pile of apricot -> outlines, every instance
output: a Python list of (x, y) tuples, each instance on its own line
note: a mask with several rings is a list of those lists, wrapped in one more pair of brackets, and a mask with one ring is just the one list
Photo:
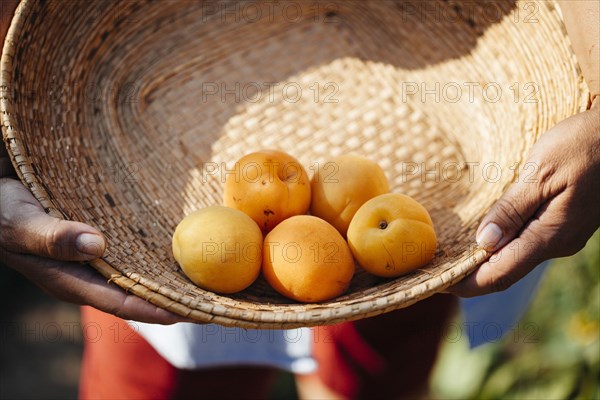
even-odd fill
[(282, 295), (299, 302), (320, 302), (335, 298), (347, 290), (355, 271), (355, 261), (368, 272), (381, 277), (397, 277), (425, 265), (433, 258), (437, 242), (432, 221), (426, 209), (407, 195), (391, 193), (385, 173), (378, 164), (363, 157), (352, 155), (339, 156), (319, 165), (310, 180), (305, 169), (297, 159), (282, 151), (266, 150), (252, 153), (241, 158), (227, 176), (225, 183), (223, 205), (215, 205), (191, 213), (180, 222), (173, 235), (172, 245), (174, 257), (190, 280), (202, 288), (225, 294), (238, 292), (250, 286), (261, 273), (269, 284)]

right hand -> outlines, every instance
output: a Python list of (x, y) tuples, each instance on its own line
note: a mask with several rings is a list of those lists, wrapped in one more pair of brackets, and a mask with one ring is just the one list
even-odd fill
[(105, 239), (98, 230), (83, 223), (63, 220), (49, 216), (30, 192), (16, 177), (4, 146), (0, 144), (0, 259), (2, 263), (16, 270), (32, 281), (48, 293), (61, 300), (82, 305), (90, 305), (100, 310), (122, 318), (144, 322), (166, 324), (189, 320), (160, 308), (110, 283), (90, 266), (84, 263), (102, 256), (106, 246)]

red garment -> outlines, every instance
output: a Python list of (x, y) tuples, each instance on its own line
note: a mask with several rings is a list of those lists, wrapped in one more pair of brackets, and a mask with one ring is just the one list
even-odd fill
[(359, 399), (383, 399), (406, 398), (418, 392), (426, 390), (430, 373), (434, 365), (444, 330), (457, 305), (457, 299), (451, 295), (439, 294), (424, 300), (410, 307), (371, 318), (336, 325), (319, 327), (314, 330), (315, 344), (313, 348), (313, 354), (319, 365), (318, 376), (333, 391), (348, 398)]
[(167, 399), (171, 398), (184, 399), (249, 399), (266, 398), (277, 372), (275, 369), (266, 367), (226, 367), (198, 370), (184, 370), (175, 368), (154, 350), (147, 341), (133, 330), (124, 320), (89, 307), (82, 307), (82, 322), (84, 341), (84, 351), (81, 370), (79, 393), (80, 399)]

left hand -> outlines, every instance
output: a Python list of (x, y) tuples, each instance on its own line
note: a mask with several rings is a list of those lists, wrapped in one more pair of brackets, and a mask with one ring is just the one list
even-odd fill
[(532, 148), (526, 165), (536, 167), (536, 172), (527, 179), (519, 180), (496, 202), (481, 223), (475, 237), (480, 246), (493, 253), (491, 258), (470, 275), (447, 291), (463, 297), (471, 297), (504, 290), (522, 278), (540, 263), (548, 259), (572, 255), (584, 247), (587, 241), (600, 225), (600, 100), (597, 96), (591, 109), (565, 120), (544, 134)]

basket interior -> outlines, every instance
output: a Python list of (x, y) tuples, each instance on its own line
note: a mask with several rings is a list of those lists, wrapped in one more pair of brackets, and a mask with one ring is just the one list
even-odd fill
[[(241, 319), (269, 321), (269, 314), (327, 309), (328, 304), (302, 305), (280, 297), (261, 280), (234, 296), (221, 296), (196, 288), (180, 271), (171, 254), (171, 233), (183, 216), (200, 207), (220, 203), (225, 176), (239, 157), (257, 149), (278, 148), (298, 158), (311, 174), (319, 164), (338, 154), (355, 152), (381, 164), (394, 191), (412, 195), (430, 211), (440, 243), (436, 257), (425, 269), (394, 280), (378, 279), (358, 269), (348, 293), (329, 304), (338, 307), (384, 310), (388, 296), (404, 291), (410, 300), (410, 288), (440, 276), (474, 252), (474, 232), (484, 212), (515, 178), (515, 169), (539, 134), (559, 120), (580, 110), (583, 96), (576, 68), (552, 4), (538, 3), (537, 24), (524, 23), (524, 5), (510, 1), (478, 2), (333, 1), (280, 3), (195, 1), (163, 2), (27, 2), (15, 44), (11, 87), (11, 111), (25, 158), (31, 181), (49, 209), (55, 209), (69, 219), (84, 221), (102, 230), (109, 241), (104, 260), (127, 278), (190, 308), (228, 317), (239, 310)], [(431, 293), (450, 284), (448, 279), (431, 284)]]

